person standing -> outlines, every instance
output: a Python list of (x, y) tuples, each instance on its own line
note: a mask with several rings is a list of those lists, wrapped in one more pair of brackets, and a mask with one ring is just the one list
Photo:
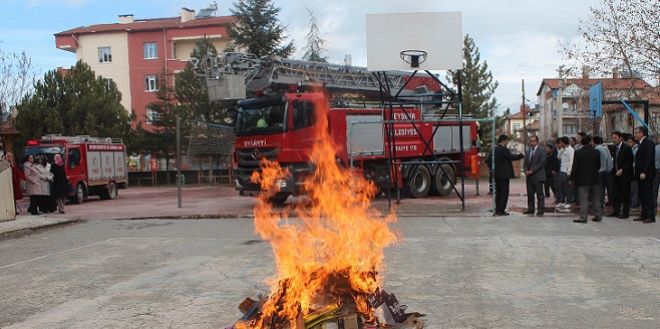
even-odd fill
[(547, 157), (545, 150), (541, 149), (538, 144), (538, 136), (531, 136), (529, 140), (529, 149), (525, 157), (525, 167), (528, 207), (524, 214), (534, 214), (535, 210), (535, 195), (537, 200), (537, 216), (543, 216), (545, 204), (544, 201), (544, 192), (543, 185), (546, 178), (545, 169), (545, 165)]
[(640, 144), (635, 159), (635, 178), (638, 182), (638, 196), (642, 207), (641, 216), (634, 220), (646, 223), (655, 223), (655, 211), (654, 202), (652, 198), (654, 194), (652, 190), (655, 173), (655, 144), (648, 137), (648, 128), (640, 126), (635, 129), (634, 134), (635, 140)]
[[(654, 209), (658, 210), (657, 209), (657, 204), (658, 190), (660, 187), (660, 143), (656, 143), (655, 148), (655, 165), (656, 173), (654, 178), (653, 191)], [(656, 136), (656, 141), (658, 141), (658, 136)]]
[(68, 187), (69, 183), (65, 173), (64, 162), (60, 154), (56, 154), (54, 157), (54, 165), (50, 169), (51, 174), (52, 172), (53, 178), (52, 188), (51, 195), (55, 200), (58, 212), (64, 215), (64, 204), (66, 199), (68, 195)]
[(546, 146), (545, 150), (547, 154), (546, 167), (545, 165), (546, 180), (544, 185), (545, 191), (545, 197), (549, 199), (551, 190), (555, 198), (555, 203), (557, 203), (557, 190), (556, 185), (557, 179), (556, 177), (559, 171), (560, 167), (560, 163), (558, 157), (558, 152), (556, 148), (552, 144), (548, 143)]
[(609, 217), (617, 217), (621, 219), (625, 219), (629, 217), (630, 205), (630, 201), (631, 183), (633, 175), (633, 166), (634, 156), (632, 150), (628, 144), (624, 142), (622, 132), (616, 131), (612, 133), (612, 140), (614, 144), (614, 155), (613, 168), (611, 173), (612, 177), (611, 201), (613, 210)]
[(571, 145), (568, 137), (565, 136), (557, 139), (557, 143), (559, 150), (559, 157), (560, 169), (558, 173), (557, 189), (558, 201), (557, 207), (565, 209), (570, 209), (573, 201), (573, 193), (572, 186), (569, 182), (569, 178), (571, 171), (574, 158), (574, 150)]
[(631, 134), (625, 134), (624, 139), (627, 144), (631, 148), (633, 156), (633, 178), (631, 182), (631, 190), (630, 197), (631, 201), (630, 202), (631, 208), (637, 209), (640, 208), (640, 205), (638, 193), (638, 180), (634, 179), (634, 170), (635, 162), (634, 160), (636, 156), (638, 149), (639, 145)]
[(37, 192), (38, 198), (38, 207), (41, 212), (51, 212), (55, 210), (55, 204), (54, 199), (51, 198), (51, 184), (53, 177), (50, 171), (50, 165), (46, 156), (41, 155), (38, 159), (35, 167), (39, 175), (39, 188)]
[(24, 173), (26, 180), (26, 195), (29, 195), (30, 203), (28, 208), (28, 212), (33, 215), (39, 215), (39, 209), (38, 205), (40, 188), (40, 176), (38, 172), (34, 163), (34, 157), (31, 155), (27, 155), (25, 159), (23, 167)]
[(13, 154), (9, 151), (5, 156), (10, 165), (12, 174), (13, 198), (16, 206), (16, 201), (21, 200), (23, 196), (21, 189), (21, 181), (24, 180), (14, 158)]
[(593, 221), (598, 222), (602, 220), (602, 209), (600, 205), (600, 195), (599, 176), (598, 171), (600, 167), (600, 154), (591, 145), (591, 138), (589, 135), (581, 137), (582, 147), (576, 151), (571, 172), (570, 179), (576, 187), (579, 198), (580, 210), (580, 218), (573, 221), (577, 223), (587, 223), (587, 219), (589, 211), (590, 205), (593, 216)]
[(494, 151), (494, 171), (491, 166), (491, 170), (494, 172), (495, 188), (495, 216), (507, 216), (510, 214), (506, 210), (509, 195), (510, 185), (510, 179), (515, 177), (512, 161), (521, 159), (525, 156), (521, 154), (514, 155), (507, 147), (508, 137), (507, 135), (501, 135), (498, 139), (498, 143)]
[(601, 192), (601, 208), (605, 208), (605, 197), (606, 191), (608, 196), (608, 200), (611, 204), (611, 193), (610, 174), (612, 170), (613, 166), (613, 162), (611, 154), (608, 148), (603, 145), (603, 138), (599, 136), (594, 136), (593, 141), (595, 148), (600, 154), (600, 160), (599, 177)]

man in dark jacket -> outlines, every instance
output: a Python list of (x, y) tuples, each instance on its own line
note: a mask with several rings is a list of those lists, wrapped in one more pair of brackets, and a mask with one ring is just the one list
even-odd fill
[(599, 152), (594, 149), (591, 144), (591, 137), (587, 135), (582, 137), (582, 147), (575, 152), (574, 160), (570, 178), (574, 185), (576, 186), (580, 205), (580, 218), (573, 221), (577, 223), (586, 223), (590, 205), (594, 216), (593, 221), (597, 222), (602, 220), (602, 210), (600, 200), (600, 183), (599, 179), (600, 157)]
[(655, 203), (653, 200), (653, 182), (655, 174), (655, 143), (648, 139), (648, 128), (641, 126), (635, 129), (634, 134), (635, 139), (639, 144), (639, 148), (635, 157), (635, 174), (634, 178), (638, 181), (638, 193), (642, 207), (641, 216), (636, 219), (645, 223), (655, 223)]
[(510, 179), (515, 177), (512, 161), (522, 159), (523, 155), (521, 154), (513, 155), (506, 146), (508, 139), (508, 135), (501, 135), (498, 139), (498, 144), (495, 149), (494, 154), (495, 161), (494, 162), (495, 166), (494, 170), (496, 206), (494, 216), (505, 216), (509, 215), (506, 210), (509, 194)]
[(612, 204), (613, 210), (609, 217), (617, 217), (621, 219), (625, 219), (629, 217), (630, 203), (631, 183), (633, 176), (633, 164), (634, 158), (632, 150), (625, 142), (621, 132), (616, 131), (612, 133), (612, 140), (614, 145), (612, 177)]
[(553, 144), (547, 143), (546, 146), (547, 157), (545, 169), (546, 175), (546, 179), (544, 187), (545, 189), (545, 197), (549, 199), (551, 190), (554, 195), (557, 201), (557, 193), (556, 182), (558, 181), (557, 177), (556, 177), (560, 169), (560, 162), (558, 158), (558, 153), (557, 149)]
[(534, 214), (535, 208), (535, 195), (538, 202), (538, 209), (537, 216), (543, 216), (545, 207), (543, 186), (546, 179), (545, 167), (547, 156), (546, 151), (538, 145), (538, 136), (531, 136), (529, 140), (529, 146), (530, 148), (525, 156), (525, 168), (527, 191), (528, 207), (524, 214)]

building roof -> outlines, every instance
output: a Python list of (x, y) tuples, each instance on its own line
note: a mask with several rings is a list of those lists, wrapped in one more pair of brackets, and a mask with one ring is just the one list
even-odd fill
[(650, 105), (651, 104), (656, 105), (660, 105), (660, 86), (658, 87), (651, 87), (645, 90), (640, 94), (639, 98), (643, 100), (648, 100)]
[(523, 119), (524, 116), (522, 112), (520, 111), (509, 115), (507, 118), (508, 119)]
[(599, 82), (603, 83), (603, 90), (644, 89), (651, 87), (646, 81), (638, 78), (569, 78), (565, 79), (551, 78), (544, 78), (537, 93), (539, 96), (545, 84), (552, 89), (562, 88), (562, 83), (566, 86), (573, 84), (575, 84), (581, 88), (586, 89)]
[(56, 33), (55, 36), (62, 36), (76, 34), (103, 33), (112, 32), (123, 32), (157, 30), (165, 28), (184, 28), (201, 27), (222, 25), (226, 25), (236, 22), (236, 16), (219, 16), (215, 17), (210, 17), (196, 18), (182, 23), (180, 17), (157, 18), (151, 19), (136, 19), (131, 23), (120, 23), (98, 24), (87, 26), (83, 26)]

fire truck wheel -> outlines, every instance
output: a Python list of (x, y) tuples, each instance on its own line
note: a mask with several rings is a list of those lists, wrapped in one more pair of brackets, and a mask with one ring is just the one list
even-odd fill
[[(452, 191), (452, 183), (456, 183), (456, 176), (454, 168), (449, 164), (443, 164), (437, 168), (435, 173), (433, 186), (436, 193), (441, 196), (445, 196), (449, 195)], [(445, 173), (443, 176), (443, 172)]]
[(268, 197), (268, 202), (275, 206), (283, 206), (290, 195), (287, 193), (276, 193), (275, 195), (269, 198)]
[(117, 187), (115, 183), (114, 182), (110, 182), (107, 187), (108, 188), (103, 189), (99, 194), (101, 199), (107, 200), (110, 199), (115, 199), (118, 193), (117, 192)]
[(85, 191), (84, 186), (82, 183), (78, 183), (76, 188), (74, 197), (73, 198), (73, 202), (76, 204), (81, 204), (84, 202), (85, 198)]
[(413, 198), (422, 198), (428, 195), (432, 184), (431, 175), (429, 170), (426, 166), (422, 165), (418, 165), (412, 170), (407, 183), (408, 190), (410, 194)]

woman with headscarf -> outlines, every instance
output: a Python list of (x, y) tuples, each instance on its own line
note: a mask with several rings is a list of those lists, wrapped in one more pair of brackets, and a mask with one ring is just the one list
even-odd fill
[(30, 205), (27, 211), (33, 215), (39, 215), (38, 205), (38, 201), (41, 187), (39, 183), (41, 179), (39, 174), (34, 163), (34, 158), (31, 154), (25, 157), (23, 169), (26, 180), (26, 193), (30, 198)]
[(21, 189), (21, 181), (25, 179), (21, 174), (21, 172), (18, 167), (16, 163), (15, 159), (12, 153), (8, 152), (6, 155), (6, 159), (7, 159), (11, 167), (12, 173), (13, 196), (15, 202), (22, 199), (23, 197)]
[(55, 200), (58, 212), (64, 215), (64, 204), (66, 199), (68, 195), (68, 185), (69, 183), (65, 171), (63, 158), (60, 154), (56, 154), (54, 157), (55, 164), (51, 167), (50, 171), (53, 175), (53, 181), (52, 186), (51, 195)]
[(39, 184), (40, 185), (38, 202), (39, 204), (39, 210), (42, 212), (51, 212), (55, 210), (55, 202), (51, 198), (51, 183), (53, 179), (53, 175), (50, 171), (51, 166), (45, 156), (41, 156), (38, 162), (35, 166), (38, 172), (40, 177)]

